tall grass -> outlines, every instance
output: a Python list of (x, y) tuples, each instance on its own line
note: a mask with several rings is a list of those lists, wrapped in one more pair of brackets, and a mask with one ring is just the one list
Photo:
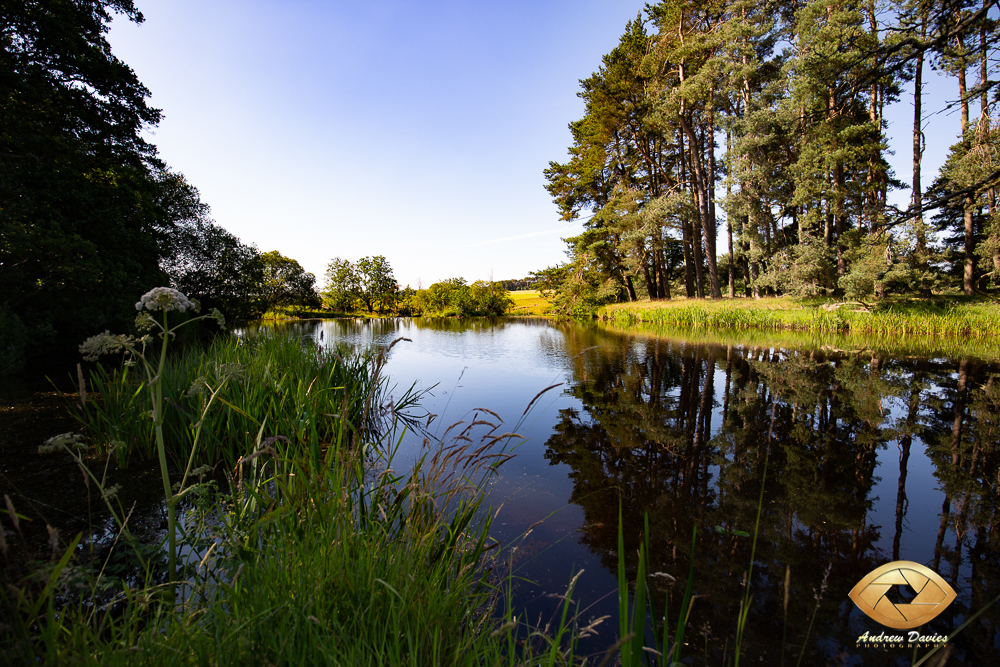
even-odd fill
[(964, 337), (987, 339), (1000, 335), (1000, 310), (994, 304), (970, 303), (901, 302), (884, 304), (874, 309), (863, 308), (856, 304), (819, 303), (811, 301), (797, 302), (788, 298), (759, 300), (685, 301), (608, 305), (597, 312), (597, 318), (619, 325), (628, 326), (643, 323), (695, 328), (746, 330), (753, 329), (874, 334), (879, 335), (914, 334), (918, 335)]
[[(316, 443), (320, 449), (331, 443), (343, 424), (355, 430), (349, 435), (352, 440), (378, 432), (393, 416), (413, 406), (416, 396), (412, 391), (405, 392), (388, 406), (388, 379), (380, 373), (381, 365), (369, 355), (312, 346), (298, 338), (262, 332), (252, 336), (219, 338), (204, 349), (188, 349), (171, 358), (162, 377), (166, 409), (164, 431), (168, 455), (176, 462), (190, 457), (191, 431), (201, 426), (201, 443), (194, 454), (196, 463), (214, 466), (220, 462), (232, 469), (237, 459), (248, 451), (262, 426), (266, 435), (279, 434), (298, 443)], [(123, 443), (113, 449), (118, 464), (125, 467), (131, 459), (149, 458), (154, 449), (152, 420), (137, 418), (148, 410), (143, 377), (132, 367), (121, 365), (116, 368), (98, 366), (90, 372), (91, 400), (84, 402), (76, 415), (99, 452), (111, 452), (113, 442)], [(217, 386), (228, 379), (223, 393), (215, 399), (220, 404), (201, 417), (206, 398), (205, 386)]]
[[(355, 358), (309, 349), (296, 341), (263, 338), (258, 343), (220, 344), (201, 354), (185, 353), (168, 362), (172, 387), (181, 387), (194, 372), (224, 372), (223, 365), (237, 359), (246, 375), (235, 386), (268, 379), (265, 398), (238, 403), (240, 392), (229, 393), (213, 433), (227, 446), (248, 445), (234, 461), (225, 480), (196, 485), (184, 499), (185, 517), (178, 546), (184, 554), (178, 603), (165, 603), (155, 564), (129, 577), (111, 577), (105, 561), (88, 562), (76, 548), (82, 536), (71, 537), (33, 577), (0, 589), (0, 664), (201, 665), (288, 664), (373, 665), (475, 665), (566, 664), (573, 660), (573, 619), (565, 615), (549, 633), (526, 627), (510, 608), (496, 609), (505, 580), (494, 577), (501, 559), (489, 534), (492, 516), (482, 505), (490, 481), (510, 455), (508, 444), (514, 437), (491, 412), (455, 428), (448, 443), (425, 441), (414, 462), (398, 461), (404, 426), (398, 410), (389, 409), (385, 429), (363, 428), (384, 397), (381, 353)], [(128, 433), (145, 417), (116, 402), (119, 424), (119, 432)], [(130, 520), (125, 518), (110, 551), (131, 549), (129, 540), (119, 540)], [(171, 418), (190, 429), (179, 403)], [(259, 396), (254, 387), (241, 387), (246, 395)], [(316, 392), (333, 396), (310, 403)], [(112, 373), (107, 376), (125, 387), (128, 383)]]

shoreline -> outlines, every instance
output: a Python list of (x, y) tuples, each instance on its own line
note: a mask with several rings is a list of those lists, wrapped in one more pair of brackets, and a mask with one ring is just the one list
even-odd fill
[(984, 339), (1000, 336), (1000, 303), (982, 298), (974, 299), (897, 300), (871, 307), (854, 302), (847, 303), (816, 299), (795, 299), (788, 297), (769, 297), (760, 299), (741, 299), (705, 300), (681, 298), (667, 301), (643, 301), (603, 306), (595, 311), (596, 320), (621, 326), (644, 324), (720, 330), (763, 330), (795, 332), (883, 335), (890, 334), (910, 334)]

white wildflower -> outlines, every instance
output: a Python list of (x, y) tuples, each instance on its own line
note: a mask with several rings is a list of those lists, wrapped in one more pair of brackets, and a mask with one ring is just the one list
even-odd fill
[(207, 390), (210, 391), (210, 387), (208, 385), (206, 376), (198, 376), (192, 383), (186, 393), (188, 397), (192, 397), (204, 394)]
[[(140, 313), (136, 316), (135, 323), (136, 328), (141, 331), (146, 331), (153, 328), (157, 324), (153, 317), (146, 311), (140, 311)], [(140, 302), (137, 306), (142, 304)]]
[(46, 454), (55, 452), (72, 446), (84, 450), (87, 446), (81, 442), (84, 436), (68, 432), (51, 437), (42, 445), (38, 447), (38, 454)]
[(46, 525), (47, 530), (49, 537), (49, 543), (52, 550), (53, 555), (55, 555), (59, 548), (59, 533), (58, 529), (54, 528), (50, 525)]
[(218, 325), (222, 330), (226, 330), (225, 319), (222, 313), (217, 308), (213, 308), (210, 312), (208, 316), (210, 318), (215, 319)]
[(200, 479), (210, 472), (212, 471), (212, 467), (208, 465), (203, 465), (197, 468), (196, 468), (191, 471), (191, 476), (196, 477)]
[(102, 354), (120, 351), (127, 348), (134, 340), (131, 336), (123, 335), (113, 335), (107, 330), (104, 332), (96, 335), (89, 338), (79, 347), (79, 351), (84, 355), (84, 359), (90, 361), (96, 360)]
[(246, 372), (242, 364), (235, 362), (226, 363), (216, 364), (215, 369), (215, 375), (220, 383), (229, 380), (233, 380), (238, 382), (246, 378)]
[(197, 311), (196, 305), (186, 296), (177, 290), (169, 287), (157, 287), (144, 294), (136, 305), (136, 310), (163, 311), (177, 310), (182, 313), (188, 310)]

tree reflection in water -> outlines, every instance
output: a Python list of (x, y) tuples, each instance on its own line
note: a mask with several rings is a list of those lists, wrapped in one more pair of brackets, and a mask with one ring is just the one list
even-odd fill
[[(694, 568), (694, 603), (687, 634), (693, 645), (687, 655), (708, 653), (711, 665), (732, 656), (735, 626), (752, 543), (731, 530), (753, 532), (761, 484), (765, 486), (752, 586), (752, 611), (745, 637), (744, 654), (765, 664), (780, 664), (784, 631), (786, 661), (797, 660), (829, 566), (825, 592), (802, 664), (910, 664), (909, 652), (855, 649), (860, 633), (885, 629), (861, 614), (847, 598), (847, 592), (871, 570), (889, 560), (907, 559), (927, 563), (958, 590), (961, 597), (921, 632), (948, 634), (1000, 591), (998, 564), (998, 443), (1000, 439), (1000, 368), (966, 358), (959, 360), (884, 357), (870, 352), (795, 351), (763, 347), (690, 344), (568, 325), (562, 327), (575, 381), (569, 390), (583, 406), (563, 410), (546, 447), (546, 459), (571, 466), (572, 497), (585, 513), (581, 539), (612, 573), (617, 567), (617, 511), (621, 502), (628, 576), (634, 581), (644, 514), (650, 516), (651, 572), (662, 571), (681, 579), (688, 573), (692, 527), (699, 526)], [(984, 664), (998, 653), (997, 610), (993, 608), (956, 638), (954, 660), (961, 664)], [(926, 518), (907, 515), (911, 499), (943, 496), (937, 532), (920, 530)], [(873, 508), (882, 477), (899, 481), (879, 489), (895, 491), (895, 521), (875, 520)], [(908, 488), (907, 477), (918, 454), (932, 465), (937, 488)], [(659, 609), (669, 592), (672, 619), (679, 612), (683, 586), (670, 590), (662, 577), (649, 579)]]

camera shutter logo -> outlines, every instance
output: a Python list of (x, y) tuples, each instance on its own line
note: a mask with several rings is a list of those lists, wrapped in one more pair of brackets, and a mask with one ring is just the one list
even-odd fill
[[(895, 561), (881, 566), (871, 572), (858, 583), (849, 594), (850, 599), (867, 615), (884, 626), (896, 629), (911, 629), (930, 621), (944, 611), (958, 595), (953, 588), (934, 571), (918, 563), (907, 561)], [(907, 603), (896, 603), (885, 596), (894, 586), (908, 586), (914, 593), (914, 598)]]

